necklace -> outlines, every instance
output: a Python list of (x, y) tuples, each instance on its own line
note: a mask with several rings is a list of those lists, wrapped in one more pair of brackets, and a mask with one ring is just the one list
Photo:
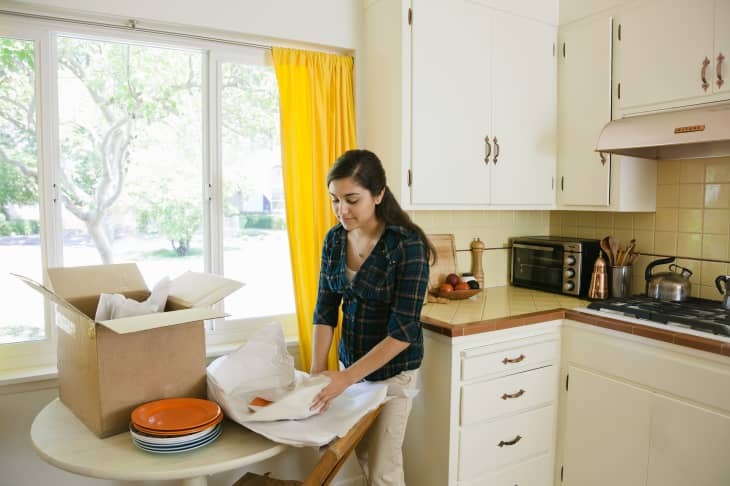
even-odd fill
[(382, 229), (377, 232), (377, 236), (374, 238), (370, 238), (366, 239), (363, 245), (356, 245), (354, 239), (349, 239), (351, 247), (356, 255), (363, 261), (371, 252), (379, 240), (382, 233)]

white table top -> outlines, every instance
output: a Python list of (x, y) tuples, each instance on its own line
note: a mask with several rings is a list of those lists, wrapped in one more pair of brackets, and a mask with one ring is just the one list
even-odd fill
[(101, 440), (85, 427), (61, 401), (57, 399), (48, 404), (34, 419), (31, 429), (31, 440), (36, 451), (47, 462), (67, 471), (96, 478), (134, 481), (184, 479), (187, 484), (205, 484), (205, 476), (242, 467), (262, 461), (285, 451), (289, 447), (271, 441), (233, 422), (224, 419), (222, 435), (211, 444), (192, 451), (173, 454), (159, 454), (145, 452), (134, 445), (128, 431)]

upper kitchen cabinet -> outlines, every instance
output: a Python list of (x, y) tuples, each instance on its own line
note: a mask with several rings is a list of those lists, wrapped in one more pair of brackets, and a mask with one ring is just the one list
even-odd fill
[(603, 13), (561, 27), (558, 46), (558, 152), (556, 189), (558, 208), (571, 210), (656, 211), (656, 161), (595, 153), (596, 142), (602, 129), (611, 119), (612, 100), (611, 95), (614, 20), (610, 15)]
[(612, 17), (598, 16), (585, 21), (575, 23), (561, 29), (558, 46), (558, 178), (557, 198), (559, 206), (609, 206), (611, 155), (602, 155), (594, 151), (601, 129), (611, 120), (611, 59)]
[[(551, 207), (554, 203), (554, 176), (556, 145), (556, 70), (554, 52), (556, 28), (553, 24), (494, 9), (489, 1), (419, 0), (397, 2), (380, 0), (366, 4), (362, 82), (364, 111), (362, 132), (364, 144), (380, 155), (387, 168), (392, 187), (404, 206), (416, 209), (458, 209)], [(552, 21), (556, 18), (557, 2), (535, 2), (532, 16), (549, 11)]]
[(636, 4), (624, 9), (620, 15), (616, 47), (616, 91), (617, 109), (614, 115), (623, 115), (728, 99), (729, 91), (724, 80), (727, 61), (730, 21), (730, 8), (727, 0), (655, 0)]

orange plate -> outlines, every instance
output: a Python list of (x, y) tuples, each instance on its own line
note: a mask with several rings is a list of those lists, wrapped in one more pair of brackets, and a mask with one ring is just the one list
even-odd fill
[(442, 292), (437, 289), (429, 290), (431, 294), (436, 296), (453, 300), (459, 300), (468, 298), (482, 291), (484, 289), (478, 288), (479, 289), (459, 290), (455, 290), (447, 292)]
[(134, 425), (157, 431), (167, 431), (184, 430), (207, 424), (215, 419), (221, 413), (220, 408), (215, 402), (194, 398), (170, 398), (147, 403), (138, 407), (132, 412), (131, 419)]
[(147, 435), (159, 437), (171, 437), (187, 435), (205, 430), (213, 427), (220, 423), (224, 417), (221, 413), (217, 418), (210, 422), (199, 426), (186, 429), (165, 431), (146, 428), (133, 423), (132, 426), (137, 431)]

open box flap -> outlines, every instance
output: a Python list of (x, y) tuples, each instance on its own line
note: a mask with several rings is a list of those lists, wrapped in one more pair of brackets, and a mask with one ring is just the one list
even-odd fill
[(41, 284), (29, 278), (16, 274), (10, 273), (25, 283), (29, 286), (42, 294), (56, 304), (87, 319), (86, 315), (68, 302), (58, 296)]
[(200, 320), (217, 318), (227, 316), (222, 312), (207, 308), (193, 308), (159, 313), (155, 313), (103, 321), (99, 321), (98, 324), (102, 325), (118, 334), (125, 334)]
[(201, 307), (215, 304), (230, 294), (243, 286), (243, 283), (214, 274), (193, 272), (189, 271), (171, 281), (170, 295), (183, 303), (192, 307)]
[(148, 290), (145, 282), (136, 264), (132, 263), (117, 264), (73, 267), (54, 267), (47, 270), (52, 289), (60, 297), (68, 300), (81, 297), (95, 296), (104, 293), (123, 293), (133, 291)]

